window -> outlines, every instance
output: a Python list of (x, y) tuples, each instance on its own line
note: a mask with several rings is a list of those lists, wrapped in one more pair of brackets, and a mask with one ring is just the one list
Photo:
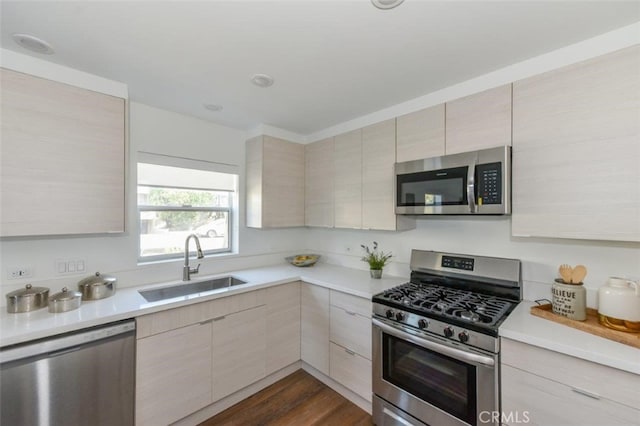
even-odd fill
[[(138, 178), (137, 197), (139, 228), (139, 260), (148, 261), (183, 257), (186, 237), (191, 234), (196, 234), (199, 238), (202, 249), (205, 254), (230, 252), (233, 244), (237, 190), (237, 173), (221, 172), (215, 169), (229, 169), (234, 167), (196, 160), (189, 160), (143, 153), (139, 153), (137, 169)], [(189, 250), (195, 250), (194, 244)]]

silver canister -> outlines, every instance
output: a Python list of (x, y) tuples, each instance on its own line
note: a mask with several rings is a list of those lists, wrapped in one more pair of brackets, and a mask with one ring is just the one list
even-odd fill
[(96, 272), (95, 274), (85, 278), (78, 282), (78, 289), (82, 294), (82, 300), (97, 300), (109, 297), (115, 294), (117, 280), (114, 276), (103, 274)]
[(586, 291), (582, 283), (578, 284), (566, 284), (560, 279), (556, 279), (552, 286), (552, 309), (553, 313), (566, 317), (573, 320), (582, 321), (586, 320)]
[(49, 288), (43, 287), (34, 287), (30, 284), (27, 284), (24, 289), (17, 290), (9, 293), (6, 295), (7, 303), (7, 313), (20, 313), (34, 311), (46, 307), (48, 304)]
[(58, 313), (65, 312), (79, 308), (81, 304), (82, 296), (80, 292), (73, 291), (69, 291), (67, 287), (64, 287), (60, 292), (53, 295), (49, 298), (48, 308), (49, 312), (54, 313)]

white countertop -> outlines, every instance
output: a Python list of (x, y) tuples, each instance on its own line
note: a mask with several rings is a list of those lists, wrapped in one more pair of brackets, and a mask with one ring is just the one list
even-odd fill
[(106, 299), (83, 302), (80, 308), (69, 312), (55, 314), (49, 313), (47, 308), (27, 313), (11, 314), (4, 311), (0, 314), (0, 347), (12, 345), (111, 322), (135, 317), (151, 313), (258, 289), (299, 280), (369, 299), (372, 295), (407, 281), (408, 278), (385, 276), (381, 279), (371, 279), (367, 270), (359, 270), (319, 263), (311, 267), (299, 268), (287, 264), (229, 272), (208, 276), (193, 276), (193, 282), (215, 277), (231, 275), (248, 283), (227, 289), (217, 290), (149, 303), (137, 291), (182, 283), (178, 280), (164, 283), (117, 289), (115, 295)]
[(523, 301), (509, 316), (501, 326), (499, 330), (500, 336), (521, 342), (591, 361), (640, 375), (640, 349), (619, 343), (539, 317), (532, 315), (529, 309), (536, 304), (528, 301)]
[[(157, 288), (182, 283), (178, 280), (163, 283), (118, 289), (115, 295), (107, 299), (84, 302), (79, 309), (64, 313), (52, 314), (45, 308), (33, 312), (17, 314), (0, 313), (0, 347), (16, 344), (160, 311), (299, 280), (369, 299), (377, 293), (407, 281), (406, 277), (384, 276), (381, 280), (371, 279), (368, 271), (319, 263), (311, 267), (299, 268), (286, 264), (230, 272), (208, 276), (195, 276), (193, 281), (231, 275), (243, 280), (248, 283), (227, 289), (207, 292), (149, 303), (139, 294), (137, 290)], [(640, 375), (640, 349), (625, 345), (565, 326), (530, 314), (531, 302), (523, 301), (502, 324), (499, 331), (501, 336), (634, 373)]]

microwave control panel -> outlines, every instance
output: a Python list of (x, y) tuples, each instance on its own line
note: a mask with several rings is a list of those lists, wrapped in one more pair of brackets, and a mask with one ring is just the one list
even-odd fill
[(497, 163), (480, 164), (476, 166), (476, 177), (477, 197), (479, 205), (486, 204), (502, 204), (502, 171), (501, 169), (502, 163), (496, 162)]

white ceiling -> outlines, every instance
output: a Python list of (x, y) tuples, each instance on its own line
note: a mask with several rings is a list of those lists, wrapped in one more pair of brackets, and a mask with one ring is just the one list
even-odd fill
[[(306, 135), (562, 47), (640, 21), (640, 1), (431, 1), (407, 0), (395, 10), (377, 10), (368, 0), (190, 1), (42, 1), (1, 1), (1, 39), (2, 47), (126, 83), (132, 100), (247, 130), (264, 124)], [(55, 49), (55, 55), (40, 55), (26, 51), (13, 42), (11, 33), (30, 33), (48, 41)], [(254, 73), (269, 73), (276, 81), (268, 90), (251, 85), (249, 80)], [(203, 103), (223, 104), (224, 110), (214, 113), (203, 108)]]

